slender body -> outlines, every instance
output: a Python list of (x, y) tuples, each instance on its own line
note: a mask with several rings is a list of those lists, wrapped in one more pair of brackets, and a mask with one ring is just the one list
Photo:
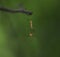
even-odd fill
[(32, 22), (32, 20), (30, 20), (30, 28), (33, 29)]
[(32, 20), (30, 20), (30, 26), (31, 32), (29, 34), (30, 37), (32, 37), (32, 31), (33, 27), (32, 24)]

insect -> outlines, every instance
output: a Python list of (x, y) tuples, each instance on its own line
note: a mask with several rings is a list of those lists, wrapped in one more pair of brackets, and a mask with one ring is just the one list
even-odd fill
[(32, 25), (32, 20), (30, 20), (30, 25), (31, 33), (30, 31), (29, 35), (31, 38), (33, 34), (32, 33), (33, 26)]

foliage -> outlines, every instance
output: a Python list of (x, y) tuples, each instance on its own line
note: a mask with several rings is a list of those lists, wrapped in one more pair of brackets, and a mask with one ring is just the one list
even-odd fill
[[(59, 21), (60, 17), (60, 7), (59, 7), (60, 5), (58, 0), (0, 0), (0, 4), (3, 6), (9, 7), (12, 8), (19, 8), (19, 3), (23, 3), (25, 8), (30, 10), (34, 13), (33, 14), (32, 16), (28, 16), (24, 14), (18, 13), (15, 14), (3, 12), (0, 11), (0, 57), (60, 57), (60, 53), (59, 55), (60, 49), (60, 19)], [(32, 32), (33, 34), (32, 38), (31, 36), (30, 38), (29, 34), (31, 30), (30, 29), (29, 22), (31, 18), (33, 22), (33, 25), (34, 31)]]

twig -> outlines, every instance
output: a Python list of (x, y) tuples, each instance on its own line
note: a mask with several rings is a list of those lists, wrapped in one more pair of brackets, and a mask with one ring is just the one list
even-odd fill
[(22, 9), (12, 9), (4, 7), (0, 7), (0, 11), (2, 11), (14, 13), (24, 13), (28, 15), (32, 15), (32, 12)]

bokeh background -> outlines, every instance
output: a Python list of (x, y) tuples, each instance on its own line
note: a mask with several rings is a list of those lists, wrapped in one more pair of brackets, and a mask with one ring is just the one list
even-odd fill
[[(0, 11), (0, 57), (60, 57), (60, 19), (59, 21), (60, 17), (60, 1), (58, 0), (0, 0), (0, 5), (4, 7), (15, 8), (19, 8), (19, 4), (22, 3), (26, 9), (27, 9), (33, 12), (33, 15), (29, 16), (21, 13), (11, 14), (13, 13), (8, 13)], [(34, 30), (32, 31), (33, 35), (31, 38), (29, 35), (30, 31), (32, 30), (30, 30), (29, 21), (32, 20), (33, 22), (33, 26)]]

